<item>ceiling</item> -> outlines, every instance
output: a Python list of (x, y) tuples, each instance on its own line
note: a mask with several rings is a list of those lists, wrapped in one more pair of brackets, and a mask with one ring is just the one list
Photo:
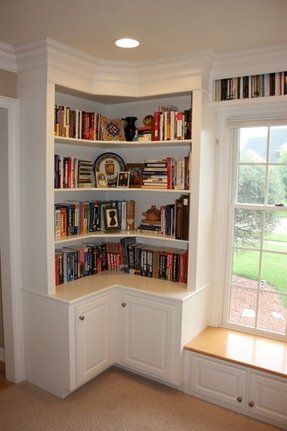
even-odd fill
[[(268, 47), (287, 43), (286, 23), (287, 19), (287, 0), (0, 0), (0, 41), (17, 47), (17, 46), (48, 37), (92, 55), (97, 59), (131, 62), (142, 62), (202, 50), (213, 50), (217, 55), (232, 51), (253, 48)], [(140, 47), (133, 49), (121, 49), (114, 46), (114, 41), (121, 37), (130, 37), (138, 39), (141, 43)]]

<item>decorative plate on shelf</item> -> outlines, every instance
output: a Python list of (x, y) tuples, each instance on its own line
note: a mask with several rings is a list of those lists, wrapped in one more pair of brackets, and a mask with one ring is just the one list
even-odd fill
[(98, 172), (105, 172), (107, 177), (107, 182), (110, 187), (116, 186), (117, 182), (117, 174), (121, 171), (125, 171), (125, 164), (122, 158), (118, 154), (107, 152), (102, 154), (95, 160), (94, 165), (94, 169), (95, 173)]
[(107, 117), (101, 117), (101, 124), (102, 140), (105, 141), (123, 141), (125, 140), (125, 136), (123, 126), (123, 121), (120, 119), (111, 119)]

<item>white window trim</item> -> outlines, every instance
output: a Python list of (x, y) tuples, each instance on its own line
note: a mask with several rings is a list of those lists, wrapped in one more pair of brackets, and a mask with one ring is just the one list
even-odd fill
[[(213, 326), (222, 326), (239, 329), (237, 325), (227, 324), (224, 314), (226, 303), (226, 286), (229, 280), (230, 274), (229, 266), (231, 257), (229, 251), (229, 241), (232, 235), (231, 218), (229, 212), (231, 211), (230, 202), (232, 194), (232, 170), (233, 164), (232, 139), (233, 129), (241, 127), (266, 125), (266, 121), (270, 125), (275, 125), (286, 124), (287, 120), (287, 101), (283, 100), (279, 103), (274, 103), (270, 100), (259, 105), (253, 106), (249, 103), (244, 106), (223, 107), (218, 109), (218, 159), (216, 193), (215, 216), (214, 244), (213, 289), (210, 324)], [(252, 329), (248, 328), (240, 327), (241, 331), (252, 332)], [(280, 338), (280, 336), (274, 335), (274, 338)], [(253, 332), (260, 333), (257, 330)]]

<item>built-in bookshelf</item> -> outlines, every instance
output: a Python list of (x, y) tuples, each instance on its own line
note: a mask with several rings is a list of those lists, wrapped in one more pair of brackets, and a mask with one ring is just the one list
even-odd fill
[[(98, 274), (103, 271), (122, 271), (132, 274), (188, 284), (188, 272), (190, 200), (190, 185), (192, 145), (192, 108), (187, 106), (192, 100), (190, 94), (179, 98), (184, 107), (180, 109), (175, 104), (177, 98), (171, 98), (172, 104), (155, 104), (152, 99), (147, 107), (141, 108), (138, 102), (120, 109), (133, 110), (137, 119), (135, 139), (131, 142), (125, 140), (124, 123), (125, 113), (116, 112), (108, 116), (103, 106), (103, 111), (97, 111), (97, 104), (91, 109), (74, 109), (77, 104), (81, 105), (81, 99), (72, 100), (74, 106), (63, 103), (56, 103), (54, 109), (54, 125), (55, 143), (54, 166), (55, 282), (56, 286), (85, 277)], [(136, 167), (138, 177), (136, 182), (130, 178), (128, 183), (123, 188), (115, 178), (116, 171), (127, 172), (131, 175)], [(103, 172), (107, 177), (105, 186), (101, 185), (97, 182), (97, 174)], [(109, 210), (114, 212), (114, 227), (108, 225)], [(113, 175), (109, 175), (107, 163), (112, 165)], [(61, 94), (57, 94), (57, 100), (63, 100)]]
[(278, 72), (252, 75), (220, 79), (213, 80), (213, 101), (219, 101), (234, 100), (255, 98), (287, 95), (287, 71)]
[[(191, 65), (176, 61), (171, 65), (160, 62), (156, 67), (147, 65), (139, 74), (136, 68), (115, 63), (97, 66), (86, 57), (47, 41), (39, 46), (29, 46), (22, 50), (18, 94), (20, 102), (19, 129), (20, 142), (19, 149), (19, 185), (21, 276), (23, 312), (23, 331), (25, 351), (25, 378), (30, 382), (60, 397), (64, 397), (115, 363), (178, 387), (182, 387), (182, 347), (193, 334), (201, 331), (208, 320), (208, 308), (212, 286), (212, 262), (213, 248), (216, 142), (216, 114), (204, 89), (198, 61)], [(124, 161), (124, 169), (142, 165), (148, 160), (157, 160), (183, 158), (190, 155), (192, 145), (191, 175), (187, 189), (153, 187), (118, 186), (113, 178), (106, 178), (110, 182), (105, 186), (95, 183), (95, 162), (106, 153)], [(55, 239), (55, 204), (63, 204), (67, 201), (76, 202), (135, 202), (134, 226), (130, 230), (110, 229), (77, 234)], [(137, 135), (134, 141), (108, 139), (95, 135), (86, 139), (81, 135), (55, 131), (55, 106), (65, 106), (82, 112), (97, 113), (108, 119), (117, 120), (131, 116), (137, 117)], [(156, 141), (148, 121), (160, 107), (179, 107), (178, 112), (190, 112), (192, 119), (192, 136), (184, 135), (184, 139), (161, 133)], [(188, 227), (187, 239), (176, 239), (176, 233), (159, 233), (157, 223), (147, 223), (149, 211), (154, 206), (167, 216), (172, 214), (172, 206), (181, 198), (189, 202), (188, 222), (181, 224)], [(69, 176), (69, 162), (72, 169), (69, 180), (61, 188), (61, 177), (55, 183), (55, 155), (65, 158)], [(71, 270), (78, 271), (77, 279), (65, 281), (59, 267), (62, 258), (72, 262)], [(141, 251), (140, 269), (132, 268), (134, 253), (126, 260), (125, 253), (130, 247)], [(142, 346), (140, 356), (133, 365), (128, 362), (138, 348), (138, 339)], [(109, 208), (108, 227), (114, 227), (114, 211)], [(83, 161), (80, 171), (82, 188), (76, 174), (78, 162)]]

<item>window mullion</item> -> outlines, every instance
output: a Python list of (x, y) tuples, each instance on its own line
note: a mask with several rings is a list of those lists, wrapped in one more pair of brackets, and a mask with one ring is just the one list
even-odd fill
[(265, 220), (264, 212), (261, 216), (261, 224), (260, 222), (261, 228), (260, 238), (259, 257), (259, 267), (257, 285), (257, 291), (256, 306), (255, 315), (256, 313), (255, 324), (255, 328), (259, 327), (258, 326), (259, 312), (259, 303), (261, 291), (262, 271), (263, 251), (264, 232)]
[(269, 176), (270, 172), (269, 170), (270, 152), (270, 127), (268, 127), (267, 138), (267, 151), (266, 158), (265, 177), (265, 185), (264, 204), (266, 205), (268, 204), (269, 196)]

